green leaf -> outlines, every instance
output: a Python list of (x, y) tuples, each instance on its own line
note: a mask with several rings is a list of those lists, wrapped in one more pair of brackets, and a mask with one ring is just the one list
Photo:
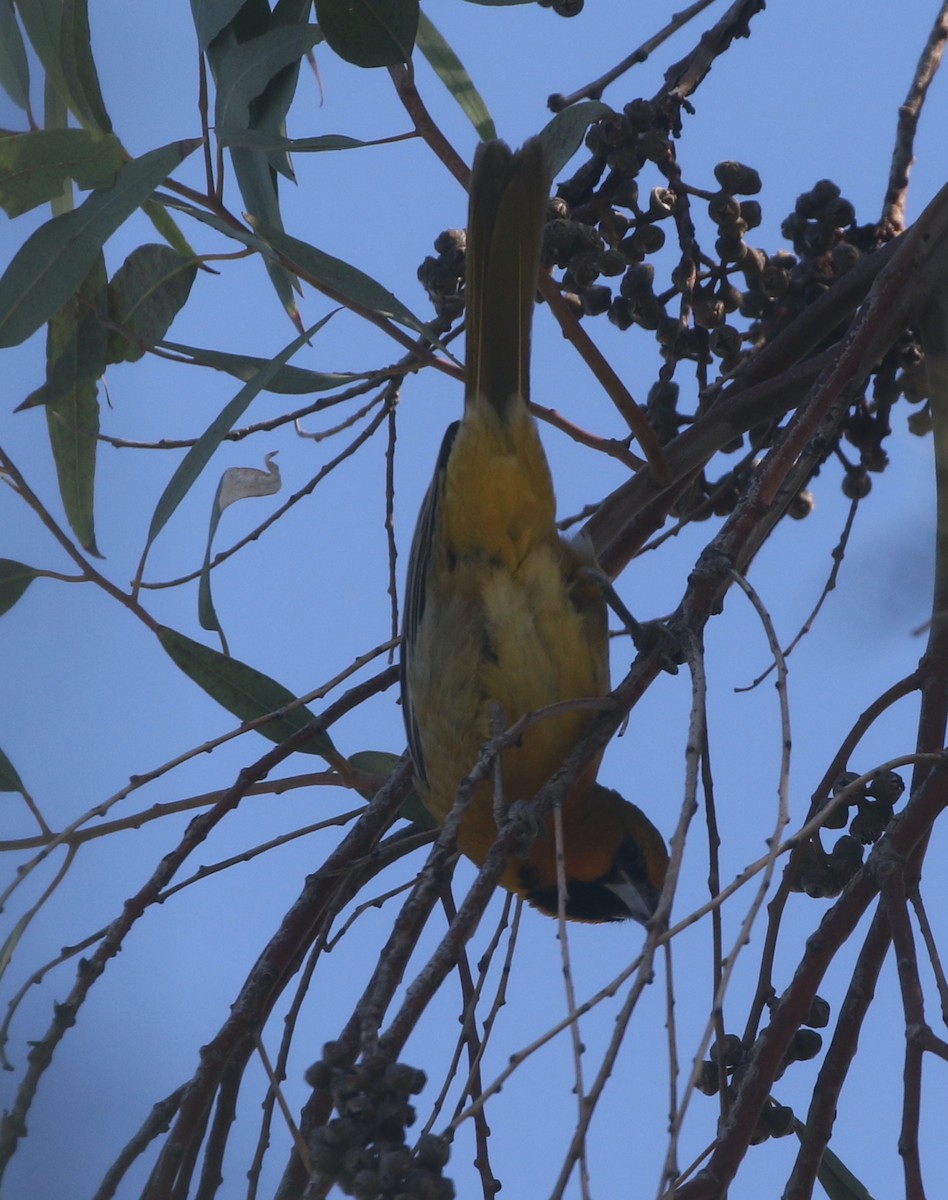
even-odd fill
[[(348, 764), (356, 770), (376, 775), (385, 781), (401, 763), (401, 757), (389, 752), (368, 750), (356, 752), (348, 757)], [(375, 794), (375, 790), (359, 788), (359, 793), (366, 801), (371, 801)], [(412, 795), (409, 799), (416, 798)], [(405, 815), (403, 810), (401, 815)]]
[(4, 752), (0, 748), (0, 792), (25, 792), (24, 786), (17, 772)]
[(554, 176), (559, 172), (583, 143), (587, 127), (601, 117), (613, 111), (609, 106), (598, 101), (586, 101), (566, 108), (560, 112), (544, 127), (539, 136), (546, 146)]
[(196, 263), (181, 256), (168, 246), (151, 243), (135, 248), (110, 281), (108, 303), (111, 321), (121, 329), (110, 330), (108, 341), (108, 362), (136, 361), (166, 333), (176, 315), (186, 302), (197, 271)]
[(47, 85), (51, 85), (63, 102), (68, 103), (68, 90), (59, 56), (63, 6), (63, 0), (18, 0), (16, 8), (28, 38), (45, 72)]
[[(291, 366), (284, 366), (272, 377), (263, 390), (278, 394), (301, 395), (331, 390), (368, 376), (357, 373), (322, 373)], [(161, 348), (189, 357), (193, 363), (222, 371), (245, 381), (251, 380), (270, 360), (255, 356), (241, 355), (189, 346), (168, 341), (160, 341)]]
[(74, 293), (88, 274), (105, 241), (147, 199), (158, 184), (200, 143), (198, 138), (155, 149), (121, 168), (113, 187), (93, 191), (78, 209), (53, 218), (35, 231), (19, 249), (0, 280), (0, 348), (19, 344), (51, 317)]
[[(249, 128), (263, 130), (270, 134), (283, 134), (283, 120), (295, 90), (299, 59), (322, 36), (317, 28), (304, 23), (278, 24), (274, 13), (274, 26), (247, 40), (240, 41), (234, 28), (225, 28), (207, 51), (217, 86), (215, 121), (217, 127), (238, 130)], [(273, 165), (268, 155), (235, 147), (231, 151), (231, 161), (246, 210), (279, 228), (283, 225)], [(298, 312), (293, 292), (293, 280), (281, 265), (267, 260), (266, 268), (279, 300), (292, 319), (298, 322)], [(276, 161), (277, 167), (293, 177), (286, 154), (282, 152)]]
[[(0, 558), (0, 615), (6, 613), (20, 598), (25, 592), (32, 581), (40, 575), (39, 571), (27, 565), (14, 560)], [(20, 790), (8, 788), (4, 790)]]
[(14, 924), (9, 934), (0, 947), (0, 979), (4, 975), (16, 949), (35, 913), (36, 909), (31, 909), (21, 915)]
[(143, 204), (142, 209), (160, 236), (183, 257), (191, 259), (197, 258), (196, 253), (176, 222), (164, 205), (153, 197)]
[(48, 82), (84, 127), (108, 131), (111, 127), (103, 104), (90, 45), (87, 6), (87, 0), (18, 0), (17, 9), (31, 43), (45, 70)]
[(0, 206), (13, 218), (60, 195), (66, 179), (71, 178), (83, 189), (106, 188), (112, 185), (126, 156), (118, 139), (111, 135), (103, 135), (75, 129), (58, 129), (0, 136)]
[(164, 490), (153, 515), (142, 557), (143, 562), (153, 541), (172, 515), (223, 439), (259, 392), (264, 389), (279, 370), (331, 317), (330, 313), (287, 345), (280, 353), (266, 363), (224, 408), (187, 453)]
[(346, 136), (333, 134), (304, 138), (292, 139), (258, 129), (231, 130), (217, 129), (217, 137), (223, 146), (237, 146), (262, 152), (278, 150), (288, 153), (338, 151), (387, 144), (391, 142), (392, 138), (387, 138), (364, 141)]
[(362, 68), (389, 66), (410, 61), (418, 25), (419, 0), (316, 0), (317, 19), (329, 45), (342, 58)]
[(25, 112), (30, 113), (29, 94), (29, 66), (22, 37), (11, 0), (0, 0), (0, 84), (15, 104)]
[(243, 4), (245, 0), (191, 0), (192, 15), (198, 37), (199, 47), (202, 52), (206, 51), (209, 44), (233, 19)]
[(219, 128), (238, 130), (253, 126), (251, 104), (265, 92), (268, 85), (282, 69), (296, 62), (322, 38), (319, 29), (314, 25), (296, 24), (275, 27), (247, 42), (232, 42), (215, 55), (215, 71), (217, 86), (215, 121)]
[(111, 132), (112, 125), (104, 104), (91, 48), (88, 14), (88, 0), (64, 0), (60, 30), (59, 53), (65, 80), (81, 123), (104, 132)]
[[(249, 721), (278, 710), (295, 701), (296, 697), (287, 688), (247, 664), (219, 652), (167, 627), (162, 627), (158, 634), (160, 643), (178, 667), (211, 697), (242, 721)], [(282, 742), (313, 720), (313, 715), (305, 706), (297, 708), (260, 726), (257, 732), (277, 743)], [(336, 753), (333, 744), (327, 733), (322, 733), (300, 748), (302, 752), (323, 755)]]
[(373, 311), (426, 336), (433, 336), (424, 323), (390, 292), (375, 280), (357, 268), (277, 229), (261, 221), (251, 220), (253, 228), (277, 254), (281, 255), (301, 276), (325, 285), (330, 293), (343, 300)]
[(495, 126), (485, 103), (456, 54), (424, 12), (420, 10), (416, 41), (418, 48), (465, 113), (483, 140), (491, 140), (497, 137)]
[(103, 257), (100, 253), (86, 279), (75, 294), (49, 321), (47, 340), (47, 381), (43, 389), (49, 436), (55, 462), (61, 498), (68, 521), (81, 545), (92, 554), (99, 554), (95, 542), (93, 509), (97, 440), (99, 430), (98, 379), (104, 368), (108, 333), (100, 319), (106, 304), (106, 275)]
[[(830, 1200), (873, 1200), (871, 1194), (830, 1149), (825, 1147), (816, 1176)], [(803, 1134), (807, 1127), (804, 1123), (794, 1117), (793, 1128), (799, 1139), (803, 1142)]]

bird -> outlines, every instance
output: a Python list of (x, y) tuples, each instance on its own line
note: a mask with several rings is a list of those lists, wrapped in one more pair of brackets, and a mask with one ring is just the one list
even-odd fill
[[(515, 152), (500, 139), (479, 144), (472, 168), (465, 257), (466, 334), (464, 412), (446, 431), (415, 530), (408, 563), (401, 660), (401, 697), (416, 791), (432, 817), (443, 824), (459, 787), (501, 719), (501, 728), (557, 702), (607, 697), (610, 693), (607, 606), (589, 539), (562, 537), (556, 525), (553, 481), (535, 419), (529, 409), (531, 329), (552, 171), (543, 141), (535, 136)], [(561, 803), (566, 918), (595, 924), (632, 918), (644, 924), (654, 915), (669, 861), (662, 835), (640, 809), (597, 781), (598, 758), (586, 768)], [(526, 805), (559, 767), (596, 718), (595, 707), (567, 706), (528, 725), (518, 741), (501, 752), (499, 797), (503, 806)], [(499, 884), (545, 913), (556, 916), (559, 900), (552, 813), (525, 854), (509, 862)], [(459, 826), (458, 849), (480, 866), (498, 837), (496, 780), (482, 781)]]

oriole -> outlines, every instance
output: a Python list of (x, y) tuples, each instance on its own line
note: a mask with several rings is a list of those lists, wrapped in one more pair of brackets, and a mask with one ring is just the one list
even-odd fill
[[(607, 695), (610, 689), (606, 603), (587, 570), (596, 565), (591, 547), (584, 539), (565, 540), (556, 529), (553, 484), (535, 421), (528, 409), (530, 332), (551, 174), (542, 142), (533, 138), (514, 154), (503, 142), (482, 143), (475, 158), (470, 192), (466, 256), (466, 382), (463, 418), (448, 428), (420, 514), (409, 561), (402, 660), (403, 708), (418, 792), (429, 811), (442, 823), (452, 805), (459, 782), (469, 773), (491, 732), (491, 712), (499, 709), (505, 725), (554, 702)], [(662, 836), (639, 809), (596, 781), (598, 760), (589, 767), (562, 805), (567, 917), (581, 921), (646, 920), (653, 914), (668, 862)], [(596, 714), (586, 710), (554, 714), (530, 726), (519, 743), (502, 753), (502, 798), (506, 804), (530, 799), (562, 763)], [(501, 885), (555, 916), (558, 896), (552, 817), (545, 835), (536, 839), (526, 858), (509, 863)], [(497, 836), (492, 784), (485, 781), (464, 817), (457, 841), (462, 852), (481, 865)]]

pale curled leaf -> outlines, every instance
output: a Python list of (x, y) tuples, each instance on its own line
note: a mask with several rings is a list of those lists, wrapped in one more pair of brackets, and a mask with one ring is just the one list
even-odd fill
[(265, 469), (249, 467), (230, 467), (222, 474), (217, 497), (217, 507), (220, 512), (233, 503), (241, 499), (277, 494), (281, 486), (280, 468), (272, 461), (276, 455), (276, 451), (265, 454)]
[(221, 515), (224, 509), (237, 500), (274, 494), (279, 491), (281, 484), (280, 470), (273, 462), (276, 452), (270, 452), (265, 457), (266, 469), (243, 467), (229, 468), (223, 472), (213, 502), (205, 553), (199, 583), (198, 608), (199, 622), (204, 629), (223, 633), (213, 602), (210, 579), (210, 563), (213, 542)]
[(187, 453), (170, 480), (157, 504), (150, 525), (142, 558), (143, 564), (151, 544), (172, 515), (223, 439), (254, 398), (270, 381), (286, 363), (330, 318), (329, 314), (288, 344), (281, 352), (263, 366), (224, 408)]

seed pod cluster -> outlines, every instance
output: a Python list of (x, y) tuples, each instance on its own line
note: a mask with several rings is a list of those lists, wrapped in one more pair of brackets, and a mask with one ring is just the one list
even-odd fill
[[(683, 120), (680, 109), (640, 97), (598, 119), (585, 133), (586, 158), (571, 176), (558, 180), (545, 231), (543, 262), (551, 270), (572, 313), (581, 320), (605, 316), (620, 332), (638, 328), (655, 342), (662, 364), (648, 397), (647, 414), (664, 445), (695, 419), (719, 382), (807, 310), (830, 287), (881, 246), (888, 234), (876, 223), (859, 224), (854, 207), (835, 182), (824, 178), (799, 195), (780, 229), (786, 245), (762, 249), (762, 180), (753, 166), (727, 159), (716, 164), (712, 179), (686, 180), (677, 157), (677, 138)], [(863, 394), (855, 397), (835, 439), (827, 442), (813, 474), (832, 456), (842, 464), (841, 488), (849, 500), (868, 497), (874, 475), (886, 469), (892, 407), (902, 398), (913, 407), (906, 421), (911, 432), (924, 436), (931, 428), (924, 358), (916, 333), (907, 329), (874, 369)], [(437, 257), (427, 257), (418, 273), (442, 319), (455, 320), (463, 307), (463, 233), (448, 230), (436, 242)], [(753, 474), (750, 453), (745, 468), (711, 482), (699, 474), (675, 508), (678, 516), (687, 521), (730, 514)], [(766, 452), (784, 422), (776, 417), (733, 439), (724, 452)], [(813, 511), (813, 495), (805, 483), (787, 510), (797, 520)], [(582, 6), (575, 0), (544, 0), (555, 11), (574, 14)], [(691, 364), (696, 382), (682, 383), (682, 368)], [(824, 347), (839, 338), (841, 330), (827, 329)], [(551, 96), (550, 106), (558, 111), (567, 101)]]
[(422, 1090), (426, 1080), (424, 1072), (405, 1063), (384, 1063), (370, 1059), (351, 1066), (338, 1042), (325, 1045), (322, 1059), (307, 1071), (307, 1083), (330, 1094), (337, 1115), (311, 1133), (308, 1148), (318, 1187), (337, 1186), (358, 1200), (453, 1200), (455, 1189), (452, 1181), (443, 1175), (451, 1153), (449, 1140), (432, 1134), (424, 1134), (413, 1148), (406, 1143), (406, 1130), (415, 1122), (415, 1110), (409, 1098)]
[[(796, 870), (790, 885), (792, 890), (817, 898), (829, 898), (838, 895), (861, 867), (864, 855), (864, 847), (878, 841), (893, 818), (895, 806), (904, 791), (904, 781), (895, 771), (883, 771), (835, 805), (824, 819), (823, 829), (845, 829), (848, 825), (848, 832), (838, 837), (829, 852), (814, 840), (807, 843), (796, 857)], [(834, 783), (832, 796), (824, 804), (829, 808), (835, 799), (860, 776), (852, 772), (843, 772)]]
[[(736, 1097), (750, 1059), (750, 1052), (737, 1034), (728, 1034), (711, 1045), (708, 1059), (703, 1061), (696, 1086), (699, 1091), (708, 1096), (716, 1095), (722, 1087), (726, 1087), (732, 1100)], [(828, 1001), (816, 995), (804, 1024), (793, 1036), (775, 1077), (779, 1078), (791, 1063), (810, 1059), (816, 1056), (822, 1047), (822, 1038), (815, 1028), (827, 1026), (830, 1011)], [(758, 1118), (751, 1140), (752, 1144), (758, 1144), (772, 1137), (782, 1137), (792, 1132), (794, 1115), (790, 1108), (768, 1099)]]

